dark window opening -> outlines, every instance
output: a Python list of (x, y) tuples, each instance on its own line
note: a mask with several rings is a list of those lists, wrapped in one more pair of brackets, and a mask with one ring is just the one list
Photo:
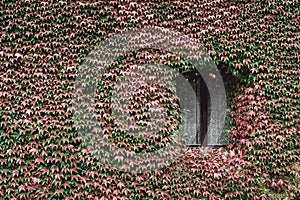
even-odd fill
[[(195, 126), (196, 128), (191, 130), (192, 134), (196, 134), (195, 139), (187, 143), (188, 148), (189, 147), (194, 147), (207, 146), (213, 148), (217, 148), (225, 146), (224, 144), (212, 145), (208, 144), (208, 136), (207, 138), (209, 120), (210, 116), (210, 97), (209, 92), (204, 80), (203, 79), (200, 74), (195, 68), (194, 70), (190, 70), (185, 72), (181, 72), (181, 73), (189, 84), (190, 84), (194, 91), (196, 95), (197, 103), (198, 105), (195, 106), (196, 112), (196, 122)], [(193, 126), (193, 124), (190, 125)]]

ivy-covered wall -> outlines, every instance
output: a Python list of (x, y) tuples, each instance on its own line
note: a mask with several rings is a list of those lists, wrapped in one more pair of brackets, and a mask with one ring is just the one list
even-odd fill
[[(249, 1), (207, 0), (199, 2), (187, 1), (153, 1), (149, 2), (111, 1), (94, 2), (50, 1), (39, 2), (28, 0), (26, 1), (3, 1), (0, 6), (1, 38), (0, 55), (0, 198), (8, 199), (173, 199), (269, 199), (274, 197), (294, 199), (300, 196), (300, 166), (299, 158), (300, 146), (299, 135), (300, 131), (299, 114), (300, 97), (299, 38), (300, 5), (298, 0), (272, 1)], [(204, 151), (198, 147), (189, 149), (168, 167), (140, 174), (122, 172), (101, 163), (86, 149), (74, 125), (72, 99), (74, 84), (80, 65), (91, 50), (102, 41), (129, 27), (143, 28), (157, 26), (172, 29), (195, 39), (204, 46), (220, 70), (235, 78), (225, 81), (230, 89), (231, 105), (230, 103), (231, 124), (228, 145), (224, 148)], [(169, 52), (149, 50), (144, 50), (125, 55), (115, 63), (115, 73), (131, 64), (157, 62), (174, 67), (182, 67), (185, 62)], [(151, 151), (154, 145), (166, 145), (168, 141), (162, 134), (152, 140), (138, 141), (133, 138), (129, 140), (129, 144), (121, 144), (123, 135), (117, 135), (119, 145), (139, 151)], [(109, 127), (110, 121), (99, 118)]]

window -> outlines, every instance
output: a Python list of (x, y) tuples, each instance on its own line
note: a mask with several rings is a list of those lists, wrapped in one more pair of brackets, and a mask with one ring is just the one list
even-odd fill
[[(194, 94), (187, 94), (186, 89), (187, 86), (181, 83), (176, 82), (176, 89), (181, 93), (180, 98), (184, 98), (188, 95), (190, 96), (193, 95), (193, 100), (188, 103), (185, 107), (191, 112), (189, 116), (184, 123), (185, 124), (185, 128), (184, 132), (188, 134), (187, 146), (190, 147), (208, 146), (209, 147), (216, 148), (224, 146), (223, 144), (208, 144), (207, 137), (208, 130), (208, 126), (210, 115), (210, 101), (211, 101), (208, 89), (203, 79), (197, 70), (193, 70), (191, 71), (181, 72), (187, 83), (192, 87)], [(181, 80), (178, 79), (178, 81), (183, 81)], [(192, 97), (188, 97), (189, 99)]]

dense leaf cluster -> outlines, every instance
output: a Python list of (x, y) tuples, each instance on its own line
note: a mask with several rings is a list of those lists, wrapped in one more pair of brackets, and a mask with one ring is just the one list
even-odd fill
[[(98, 197), (105, 199), (171, 199), (263, 199), (275, 193), (292, 198), (300, 195), (300, 166), (299, 115), (300, 96), (299, 39), (300, 5), (298, 0), (246, 2), (219, 0), (205, 0), (200, 3), (191, 1), (153, 2), (106, 1), (100, 2), (45, 1), (39, 2), (29, 1), (2, 2), (0, 12), (1, 41), (0, 55), (0, 196), (6, 199), (94, 199)], [(226, 87), (230, 89), (231, 103), (231, 133), (228, 147), (215, 150), (204, 151), (198, 148), (189, 149), (169, 166), (156, 171), (139, 174), (124, 173), (102, 164), (86, 149), (77, 133), (72, 113), (72, 93), (79, 66), (90, 51), (102, 41), (114, 34), (132, 27), (146, 27), (159, 26), (178, 31), (199, 41), (206, 49), (220, 70), (236, 78), (227, 81)], [(142, 50), (125, 56), (117, 62), (111, 70), (106, 73), (107, 81), (99, 85), (98, 96), (99, 114), (110, 113), (106, 108), (108, 102), (106, 97), (115, 80), (118, 69), (125, 69), (131, 64), (143, 64), (156, 61), (177, 68), (187, 67), (186, 62), (172, 53), (149, 50)], [(111, 120), (108, 115), (106, 120), (100, 116), (99, 121), (108, 128), (108, 136), (117, 140), (118, 146), (139, 151), (150, 151), (159, 146), (166, 145), (171, 134), (159, 134), (151, 140), (139, 141), (133, 136), (127, 140), (131, 145), (122, 142), (124, 135), (118, 133), (117, 127), (110, 126)], [(178, 107), (172, 107), (169, 100), (176, 101), (176, 97), (170, 95), (165, 101), (161, 89), (141, 95), (139, 100), (132, 99), (132, 103), (158, 98), (166, 103), (170, 111), (171, 130), (176, 129)], [(147, 116), (143, 116), (144, 112), (136, 111), (142, 107), (133, 106), (132, 116), (136, 119), (147, 121)], [(114, 135), (109, 133), (114, 128)]]

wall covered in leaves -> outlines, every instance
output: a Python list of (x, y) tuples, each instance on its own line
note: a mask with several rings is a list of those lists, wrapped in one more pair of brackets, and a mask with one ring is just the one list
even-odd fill
[[(39, 2), (28, 0), (14, 2), (2, 1), (0, 12), (1, 35), (0, 58), (0, 198), (11, 199), (172, 199), (268, 199), (275, 195), (292, 199), (300, 195), (300, 164), (299, 160), (300, 144), (299, 136), (300, 74), (299, 61), (300, 37), (299, 33), (300, 21), (300, 5), (298, 0), (270, 1), (249, 1), (207, 0), (199, 2), (189, 1), (153, 1), (149, 2), (111, 1), (94, 2), (50, 1)], [(227, 147), (203, 152), (200, 148), (190, 148), (169, 166), (152, 172), (138, 173), (125, 173), (100, 163), (84, 146), (74, 126), (72, 100), (72, 93), (79, 66), (90, 51), (102, 41), (123, 30), (133, 27), (140, 28), (158, 26), (173, 29), (199, 41), (208, 52), (220, 70), (224, 71), (235, 81), (228, 80), (227, 85), (230, 89), (232, 100), (230, 105), (231, 115), (230, 135)], [(182, 67), (185, 61), (168, 52), (149, 50), (142, 50), (124, 56), (116, 62), (112, 77), (120, 70), (131, 64), (140, 63), (160, 62), (173, 67)], [(168, 136), (163, 134), (149, 141), (138, 141), (134, 138), (128, 139), (129, 145), (122, 143), (122, 135), (117, 135), (115, 139), (121, 147), (131, 148), (137, 151), (150, 150), (156, 145), (166, 145)], [(109, 127), (109, 119), (99, 118)], [(107, 112), (105, 101), (102, 114)], [(99, 98), (103, 94), (100, 87)], [(167, 99), (175, 100), (174, 96)]]

